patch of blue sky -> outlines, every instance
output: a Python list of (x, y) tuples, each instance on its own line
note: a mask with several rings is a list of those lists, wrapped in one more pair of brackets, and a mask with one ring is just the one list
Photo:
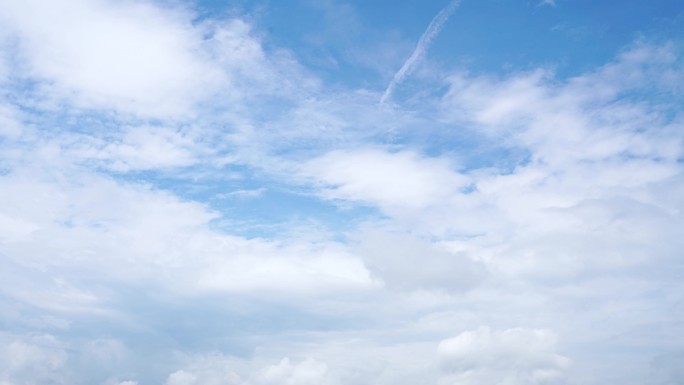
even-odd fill
[(250, 189), (243, 185), (241, 189), (215, 194), (209, 206), (223, 213), (221, 217), (213, 222), (214, 228), (250, 238), (272, 238), (278, 235), (291, 233), (299, 227), (304, 228), (312, 226), (326, 233), (333, 239), (342, 240), (346, 232), (366, 221), (381, 218), (381, 213), (373, 206), (327, 200), (316, 196), (312, 191), (294, 189), (294, 188), (273, 183)]
[(96, 109), (80, 108), (65, 101), (61, 103), (45, 103), (41, 101), (41, 87), (45, 87), (45, 83), (41, 81), (22, 80), (13, 88), (21, 90), (15, 91), (13, 97), (15, 105), (21, 113), (20, 117), (23, 123), (36, 129), (44, 139), (65, 134), (85, 135), (101, 139), (110, 139), (124, 127), (140, 125), (163, 125), (159, 119), (145, 119), (129, 115), (125, 115), (110, 109)]
[[(629, 0), (620, 3), (585, 1), (482, 0), (461, 2), (431, 47), (427, 55), (446, 68), (459, 68), (481, 74), (502, 74), (533, 69), (539, 66), (550, 67), (562, 76), (573, 76), (594, 68), (610, 60), (616, 52), (641, 36), (658, 36), (665, 39), (681, 37), (684, 24), (680, 2), (676, 0), (639, 1)], [(417, 39), (437, 12), (446, 5), (446, 1), (384, 1), (314, 2), (307, 0), (281, 2), (236, 2), (229, 4), (208, 0), (201, 0), (197, 3), (210, 13), (233, 7), (245, 10), (268, 27), (264, 32), (268, 37), (266, 43), (290, 48), (308, 68), (318, 69), (325, 79), (352, 87), (384, 87), (382, 80), (388, 80), (389, 71), (409, 55)], [(371, 47), (394, 46), (395, 52), (387, 52), (384, 58), (380, 53), (360, 50), (359, 43)], [(379, 62), (375, 69), (359, 57), (364, 55)]]
[(113, 174), (119, 180), (152, 186), (156, 189), (168, 191), (183, 199), (200, 202), (221, 215), (212, 222), (212, 228), (225, 232), (250, 238), (271, 238), (284, 233), (292, 232), (292, 227), (312, 225), (328, 231), (333, 238), (343, 237), (345, 232), (365, 221), (378, 218), (382, 216), (377, 209), (371, 206), (328, 200), (316, 195), (312, 189), (280, 182), (267, 175), (262, 175), (247, 166), (234, 165), (219, 171), (201, 166), (179, 169), (139, 171)]
[(316, 2), (308, 0), (295, 0), (286, 3), (278, 2), (264, 2), (253, 7), (255, 16), (265, 28), (263, 32), (267, 37), (264, 42), (265, 47), (289, 47), (304, 66), (318, 75), (332, 88), (336, 86), (353, 88), (362, 87), (375, 88), (384, 86), (382, 78), (378, 78), (376, 69), (361, 56), (371, 54), (358, 45), (365, 44), (369, 47), (375, 47), (382, 39), (382, 30), (367, 27), (360, 19), (362, 13), (355, 3), (331, 2)]
[(429, 56), (443, 63), (459, 65), (475, 73), (493, 73), (506, 74), (516, 71), (533, 69), (539, 66), (552, 67), (560, 76), (570, 76), (583, 73), (611, 60), (615, 53), (642, 35), (655, 35), (661, 38), (672, 38), (681, 37), (682, 16), (681, 3), (675, 0), (661, 0), (649, 2), (630, 0), (618, 3), (587, 1), (556, 1), (554, 5), (533, 1), (501, 0), (486, 0), (472, 2), (464, 1), (458, 8), (431, 47)]
[(484, 134), (471, 124), (464, 122), (459, 123), (431, 121), (421, 127), (403, 130), (383, 142), (388, 145), (394, 145), (400, 148), (403, 146), (418, 150), (424, 155), (431, 157), (444, 157), (454, 160), (453, 169), (463, 172), (468, 172), (480, 169), (496, 169), (505, 175), (516, 167), (527, 164), (530, 158), (530, 150), (514, 144), (508, 137), (498, 137)]

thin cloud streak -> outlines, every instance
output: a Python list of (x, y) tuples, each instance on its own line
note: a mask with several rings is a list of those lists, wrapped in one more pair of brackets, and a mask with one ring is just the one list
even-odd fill
[(460, 0), (452, 0), (449, 4), (438, 13), (432, 20), (425, 31), (420, 38), (412, 54), (405, 62), (401, 68), (397, 71), (380, 99), (380, 103), (385, 103), (387, 99), (391, 96), (396, 86), (402, 82), (413, 70), (418, 61), (425, 53), (434, 39), (441, 31), (445, 23), (460, 3)]

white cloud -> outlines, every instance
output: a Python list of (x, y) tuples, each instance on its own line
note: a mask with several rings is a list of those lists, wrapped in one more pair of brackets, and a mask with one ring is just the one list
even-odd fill
[(74, 99), (80, 106), (100, 108), (119, 108), (125, 111), (150, 116), (183, 115), (220, 79), (220, 74), (196, 52), (202, 42), (201, 32), (193, 27), (187, 16), (178, 11), (162, 9), (147, 3), (97, 1), (64, 0), (51, 2), (29, 1), (22, 2), (4, 1), (0, 4), (3, 21), (19, 39), (22, 55), (27, 65), (25, 75), (34, 76), (51, 84), (51, 90), (60, 96)]
[[(238, 104), (246, 97), (255, 96), (259, 98), (261, 102), (267, 104), (263, 97), (283, 97), (297, 100), (320, 87), (319, 81), (308, 73), (297, 61), (292, 53), (283, 49), (266, 50), (260, 40), (253, 36), (250, 24), (240, 19), (234, 19), (214, 26), (213, 35), (206, 49), (210, 54), (215, 64), (223, 70), (227, 77), (228, 87), (222, 90), (221, 96), (229, 98), (222, 103), (230, 102)], [(260, 112), (260, 106), (249, 106)]]
[[(473, 191), (466, 195), (456, 192), (437, 210), (425, 210), (406, 223), (415, 230), (416, 223), (431, 234), (460, 234), (477, 236), (469, 240), (453, 240), (454, 250), (465, 250), (486, 260), (493, 269), (518, 274), (537, 273), (541, 276), (573, 276), (580, 272), (620, 268), (671, 258), (681, 243), (669, 229), (679, 226), (681, 219), (677, 214), (677, 201), (663, 198), (660, 186), (675, 186), (682, 170), (679, 160), (682, 155), (681, 117), (659, 104), (633, 100), (624, 96), (636, 89), (646, 90), (654, 88), (663, 93), (672, 92), (672, 87), (664, 84), (663, 76), (672, 77), (668, 69), (676, 62), (673, 46), (654, 47), (641, 43), (619, 56), (617, 60), (593, 72), (564, 81), (557, 81), (549, 71), (538, 70), (501, 79), (458, 75), (450, 78), (450, 89), (442, 101), (444, 116), (487, 134), (494, 145), (517, 149), (525, 153), (510, 170), (483, 169), (466, 172), (474, 185)], [(673, 246), (653, 248), (656, 244)]]
[(294, 245), (281, 247), (273, 244), (253, 242), (239, 242), (236, 249), (223, 242), (221, 253), (232, 257), (221, 259), (220, 254), (210, 257), (208, 265), (198, 272), (199, 278), (197, 285), (201, 290), (218, 291), (255, 292), (266, 291), (274, 295), (281, 293), (293, 293), (307, 295), (315, 295), (330, 291), (342, 291), (371, 289), (376, 286), (362, 262), (348, 254), (304, 245)]
[(561, 82), (556, 82), (551, 71), (539, 70), (515, 75), (503, 80), (484, 77), (472, 78), (462, 75), (453, 76), (450, 80), (450, 88), (444, 99), (444, 111), (453, 118), (468, 120), (506, 146), (519, 146), (530, 150), (532, 159), (560, 168), (574, 166), (576, 162), (615, 159), (625, 160), (629, 157), (644, 158), (661, 158), (671, 161), (681, 155), (681, 139), (667, 122), (667, 118), (660, 106), (635, 102), (622, 98), (627, 91), (655, 87), (665, 92), (670, 92), (664, 78), (676, 75), (663, 75), (673, 63), (674, 48), (639, 45), (619, 56), (618, 60), (592, 72)]
[[(248, 357), (239, 357), (217, 353), (190, 355), (181, 355), (181, 363), (168, 375), (165, 385), (229, 384), (234, 385), (272, 385), (276, 384), (293, 385), (323, 384), (328, 385), (354, 384), (407, 385), (423, 382), (436, 384), (435, 340), (416, 340), (409, 330), (370, 329), (363, 330), (298, 331), (293, 334), (287, 333), (262, 339), (257, 349)], [(341, 308), (334, 311), (339, 314)], [(408, 342), (399, 342), (404, 339)]]
[(484, 326), (478, 329), (464, 332), (453, 338), (444, 340), (439, 344), (438, 351), (442, 367), (446, 373), (439, 384), (479, 385), (484, 384), (530, 385), (553, 384), (560, 384), (565, 382), (565, 373), (571, 361), (555, 352), (556, 338), (551, 332), (544, 330), (531, 330), (518, 328), (501, 331), (493, 331)]
[[(0, 251), (9, 259), (20, 265), (45, 268), (51, 266), (84, 269), (126, 282), (142, 279), (181, 294), (223, 291), (233, 292), (258, 291), (277, 293), (321, 294), (327, 291), (369, 289), (376, 285), (361, 261), (333, 243), (308, 244), (300, 241), (283, 241), (249, 240), (212, 230), (208, 224), (217, 214), (197, 203), (184, 201), (166, 192), (153, 190), (146, 186), (120, 184), (108, 178), (87, 173), (69, 175), (68, 180), (58, 182), (25, 173), (17, 172), (0, 177), (4, 186), (1, 195), (0, 213), (12, 223), (24, 222), (25, 231), (6, 235)], [(41, 293), (33, 290), (22, 292), (25, 300), (58, 308), (97, 299), (69, 285), (68, 280), (58, 285), (60, 290)], [(50, 302), (42, 297), (49, 294)]]
[(419, 209), (442, 203), (468, 184), (468, 178), (452, 170), (448, 162), (444, 159), (422, 157), (414, 152), (406, 151), (392, 153), (377, 149), (363, 149), (359, 150), (335, 151), (307, 162), (303, 169), (304, 174), (311, 177), (322, 186), (321, 194), (328, 198), (364, 202), (379, 206), (383, 208)]
[[(179, 370), (170, 374), (166, 382), (166, 385), (190, 385), (198, 383), (197, 376), (191, 373), (189, 373), (183, 370)], [(203, 383), (207, 382), (205, 379)]]
[(8, 35), (17, 40), (20, 54), (17, 58), (25, 66), (13, 68), (13, 75), (39, 82), (40, 98), (54, 98), (60, 106), (65, 100), (73, 106), (90, 109), (111, 109), (150, 118), (182, 118), (195, 117), (200, 103), (207, 104), (210, 96), (221, 99), (222, 109), (238, 109), (249, 95), (291, 95), (315, 88), (318, 83), (306, 74), (287, 51), (281, 49), (266, 53), (259, 39), (253, 36), (250, 25), (239, 19), (197, 22), (194, 15), (185, 8), (163, 7), (151, 2), (126, 2), (70, 0), (61, 0), (52, 2), (28, 1), (19, 3), (10, 1), (0, 1), (0, 21), (10, 30)]
[(243, 383), (238, 375), (231, 371), (219, 367), (213, 368), (204, 368), (191, 371), (179, 370), (170, 374), (164, 385), (242, 385)]

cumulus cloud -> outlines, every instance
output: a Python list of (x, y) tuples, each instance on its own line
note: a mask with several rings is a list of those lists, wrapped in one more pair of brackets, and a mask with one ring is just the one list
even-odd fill
[(46, 3), (29, 1), (20, 3), (9, 1), (1, 3), (3, 23), (8, 26), (18, 39), (27, 73), (21, 74), (44, 80), (50, 84), (51, 91), (62, 97), (74, 98), (77, 103), (85, 107), (107, 108), (112, 107), (145, 115), (172, 115), (186, 113), (195, 101), (204, 94), (204, 89), (220, 78), (216, 70), (195, 53), (201, 42), (201, 35), (192, 26), (186, 16), (177, 11), (161, 9), (146, 3), (114, 3), (107, 1), (90, 2), (77, 0), (65, 0)]
[[(671, 109), (672, 105), (634, 101), (624, 96), (637, 89), (654, 89), (667, 95), (673, 87), (665, 85), (664, 78), (676, 77), (669, 69), (677, 60), (676, 48), (670, 45), (652, 46), (640, 43), (618, 56), (616, 60), (592, 72), (559, 82), (551, 71), (541, 69), (500, 78), (459, 74), (449, 78), (450, 89), (441, 101), (445, 117), (486, 134), (499, 146), (520, 151), (511, 168), (470, 170), (466, 172), (474, 188), (466, 195), (456, 191), (440, 211), (424, 210), (419, 223), (433, 234), (469, 233), (478, 236), (470, 241), (454, 240), (454, 250), (468, 250), (485, 258), (495, 270), (557, 277), (593, 269), (622, 268), (662, 258), (670, 259), (680, 242), (669, 230), (682, 219), (675, 213), (678, 202), (662, 196), (662, 190), (656, 186), (673, 186), (680, 177), (682, 149), (681, 118)], [(663, 248), (652, 245), (673, 245)], [(589, 257), (600, 253), (601, 258)]]
[(453, 170), (445, 159), (423, 157), (411, 151), (389, 152), (378, 149), (361, 149), (363, 150), (334, 151), (306, 163), (302, 172), (321, 185), (323, 195), (329, 198), (365, 202), (389, 209), (398, 208), (418, 209), (443, 202), (468, 184), (468, 178)]
[(187, 7), (162, 7), (152, 2), (129, 2), (60, 0), (48, 3), (31, 1), (19, 3), (7, 1), (0, 2), (0, 20), (8, 30), (6, 37), (16, 40), (22, 68), (13, 68), (13, 76), (37, 82), (41, 94), (33, 96), (48, 106), (65, 102), (79, 108), (112, 110), (145, 118), (196, 118), (197, 107), (211, 96), (220, 97), (226, 109), (235, 108), (249, 95), (278, 95), (317, 86), (316, 82), (305, 73), (285, 50), (266, 54), (259, 39), (253, 36), (250, 25), (238, 19), (201, 23)]
[(438, 348), (438, 353), (442, 368), (447, 374), (440, 380), (440, 384), (451, 384), (476, 385), (488, 383), (517, 385), (558, 384), (564, 383), (566, 371), (570, 363), (569, 359), (557, 353), (555, 348), (556, 340), (554, 334), (546, 330), (534, 330), (518, 328), (499, 331), (493, 331), (487, 327), (481, 327), (475, 330), (466, 331), (453, 338), (441, 341)]

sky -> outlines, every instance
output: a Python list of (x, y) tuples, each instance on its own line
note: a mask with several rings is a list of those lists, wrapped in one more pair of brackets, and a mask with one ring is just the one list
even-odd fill
[(0, 385), (684, 385), (684, 5), (680, 0), (624, 1), (556, 0), (118, 0), (0, 0)]

